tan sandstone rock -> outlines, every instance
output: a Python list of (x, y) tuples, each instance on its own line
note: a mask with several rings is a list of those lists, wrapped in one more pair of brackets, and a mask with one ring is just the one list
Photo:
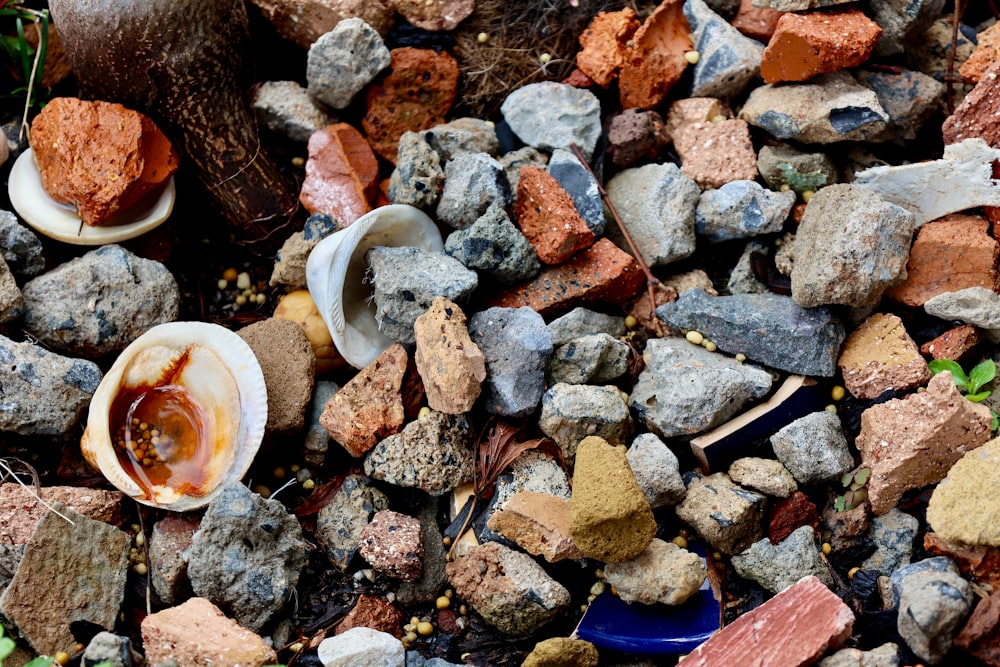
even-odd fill
[(897, 315), (877, 313), (867, 319), (845, 339), (837, 364), (843, 374), (845, 386), (855, 397), (868, 400), (876, 398), (888, 389), (907, 390), (923, 385), (931, 378), (931, 372), (915, 343), (907, 333), (901, 319)]
[(489, 529), (507, 538), (532, 555), (542, 555), (549, 563), (565, 559), (577, 559), (585, 557), (570, 537), (570, 500), (545, 493), (521, 491), (510, 497), (490, 518), (487, 524)]
[(1000, 546), (1000, 480), (996, 475), (1000, 459), (1000, 437), (966, 454), (952, 466), (948, 474), (933, 492), (927, 510), (927, 520), (938, 536), (949, 542), (955, 542), (966, 545)]
[(414, 330), (416, 341), (415, 364), (424, 386), (430, 409), (449, 414), (461, 414), (470, 410), (481, 392), (482, 384), (486, 377), (485, 359), (480, 349), (469, 337), (466, 315), (456, 304), (443, 297), (434, 297), (431, 307), (415, 321)]

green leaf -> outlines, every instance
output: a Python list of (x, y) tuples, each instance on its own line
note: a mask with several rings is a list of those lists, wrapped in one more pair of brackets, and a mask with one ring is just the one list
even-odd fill
[(834, 502), (834, 507), (835, 511), (842, 512), (846, 510), (846, 502), (844, 496), (838, 496)]
[(871, 470), (868, 468), (860, 468), (854, 475), (855, 481), (863, 486), (867, 482), (871, 474)]
[(1000, 426), (1000, 415), (995, 411), (991, 409), (992, 421), (991, 427), (992, 431), (997, 431)]
[(54, 663), (54, 659), (50, 657), (44, 656), (39, 656), (24, 664), (24, 667), (51, 667)]
[(952, 360), (942, 359), (937, 359), (929, 362), (928, 366), (933, 374), (937, 374), (944, 371), (950, 371), (953, 379), (957, 386), (964, 389), (968, 387), (968, 378), (964, 371), (958, 363)]
[(844, 487), (848, 487), (852, 484), (854, 477), (853, 472), (850, 472), (843, 475), (841, 479), (841, 483)]
[(16, 646), (15, 642), (11, 639), (7, 637), (0, 638), (0, 662), (11, 654), (14, 650)]
[(969, 400), (973, 402), (980, 402), (986, 398), (991, 395), (992, 391), (985, 391), (973, 394), (967, 394), (966, 397)]
[(980, 388), (994, 379), (996, 375), (996, 365), (993, 360), (988, 359), (975, 366), (969, 373), (969, 392), (974, 393), (978, 392)]

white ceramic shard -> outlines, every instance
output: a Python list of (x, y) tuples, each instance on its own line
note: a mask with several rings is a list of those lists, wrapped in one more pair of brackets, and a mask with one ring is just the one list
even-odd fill
[(262, 370), (252, 350), (238, 335), (218, 325), (200, 322), (173, 322), (154, 326), (130, 344), (120, 355), (104, 377), (92, 399), (81, 447), (84, 456), (119, 490), (143, 504), (175, 511), (187, 511), (206, 506), (226, 485), (239, 481), (248, 469), (263, 439), (267, 416), (267, 394)]
[(325, 238), (314, 247), (307, 260), (306, 276), (308, 288), (341, 356), (355, 368), (364, 368), (395, 341), (380, 333), (372, 299), (373, 291), (368, 284), (366, 253), (370, 247), (414, 247), (437, 253), (443, 251), (443, 241), (436, 225), (428, 216), (415, 207), (400, 204), (380, 207), (362, 216), (348, 227)]
[(176, 191), (173, 176), (168, 180), (164, 187), (153, 190), (133, 205), (120, 212), (113, 220), (99, 226), (83, 225), (75, 207), (55, 201), (43, 188), (40, 172), (31, 149), (27, 149), (17, 159), (11, 169), (8, 182), (9, 195), (13, 208), (24, 221), (38, 232), (62, 242), (78, 245), (101, 245), (115, 243), (136, 237), (157, 227), (169, 218), (176, 198)]
[(992, 177), (994, 160), (1000, 160), (1000, 150), (990, 147), (982, 138), (972, 138), (945, 147), (942, 159), (899, 166), (877, 166), (856, 174), (854, 184), (873, 190), (885, 200), (913, 213), (918, 226), (948, 214), (980, 206), (1000, 206), (1000, 181)]

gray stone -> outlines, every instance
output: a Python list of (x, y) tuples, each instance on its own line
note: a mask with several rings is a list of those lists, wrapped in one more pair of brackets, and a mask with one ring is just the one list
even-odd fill
[(562, 585), (551, 577), (527, 554), (513, 550), (494, 541), (470, 548), (466, 555), (446, 566), (448, 577), (457, 594), (468, 601), (483, 617), (487, 622), (506, 634), (518, 636), (532, 634), (551, 621), (571, 603), (570, 593)]
[(679, 462), (675, 454), (653, 433), (644, 433), (635, 437), (627, 452), (627, 459), (637, 482), (644, 494), (652, 509), (675, 505), (683, 501), (686, 491), (679, 469)]
[(553, 349), (551, 336), (540, 314), (528, 307), (514, 308), (493, 307), (474, 314), (469, 320), (469, 334), (485, 356), (488, 375), (481, 400), (488, 413), (517, 418), (535, 412), (545, 390), (545, 370)]
[(499, 160), (508, 178), (513, 198), (515, 199), (519, 182), (519, 177), (521, 169), (526, 166), (537, 166), (541, 168), (546, 168), (549, 158), (532, 146), (526, 146), (505, 154)]
[(870, 4), (873, 19), (883, 31), (875, 47), (873, 55), (877, 57), (886, 56), (904, 52), (908, 41), (920, 36), (934, 20), (940, 16), (946, 0), (880, 0)]
[(364, 471), (370, 477), (403, 487), (420, 489), (434, 496), (439, 496), (472, 479), (473, 470), (472, 433), (468, 420), (462, 415), (457, 416), (431, 411), (428, 415), (407, 424), (401, 432), (383, 439), (368, 452), (364, 461)]
[(768, 8), (783, 12), (794, 11), (800, 11), (832, 6), (849, 2), (852, 0), (755, 0), (755, 7)]
[(97, 358), (121, 351), (137, 337), (155, 325), (175, 320), (178, 315), (180, 297), (177, 283), (167, 268), (157, 261), (140, 258), (118, 245), (107, 245), (68, 262), (28, 282), (22, 289), (25, 310), (24, 329), (53, 350), (90, 358)]
[(352, 628), (340, 634), (324, 639), (317, 648), (317, 657), (324, 667), (404, 667), (406, 651), (401, 641), (392, 635), (384, 632), (361, 626)]
[(629, 398), (629, 405), (640, 422), (648, 429), (662, 438), (696, 434), (722, 423), (738, 412), (746, 402), (763, 397), (770, 389), (772, 380), (770, 375), (764, 371), (693, 345), (683, 338), (649, 339), (644, 356), (647, 365), (640, 375)]
[(155, 523), (149, 541), (148, 559), (150, 582), (163, 603), (167, 605), (178, 605), (191, 596), (192, 592), (190, 582), (187, 575), (187, 550), (191, 545), (194, 534), (200, 526), (200, 520), (196, 518), (189, 518), (181, 514), (172, 514)]
[(274, 267), (269, 283), (272, 288), (282, 284), (288, 291), (307, 288), (306, 265), (309, 254), (319, 241), (337, 230), (337, 223), (331, 216), (321, 213), (315, 213), (308, 217), (302, 230), (291, 234), (276, 254)]
[(548, 328), (552, 338), (553, 345), (560, 346), (584, 336), (604, 333), (616, 338), (626, 335), (626, 329), (623, 317), (598, 312), (582, 307), (577, 307), (549, 323)]
[(500, 284), (512, 284), (532, 278), (539, 273), (541, 266), (534, 248), (510, 219), (504, 207), (499, 204), (493, 204), (468, 228), (455, 231), (449, 235), (445, 243), (445, 252), (469, 268), (482, 272)]
[(374, 290), (375, 316), (382, 334), (401, 343), (415, 344), (413, 327), (416, 319), (430, 308), (435, 297), (442, 296), (455, 303), (464, 303), (478, 285), (478, 277), (475, 272), (464, 267), (461, 262), (443, 253), (428, 251), (412, 247), (387, 247), (377, 246), (370, 249), (367, 254)]
[(260, 84), (255, 90), (252, 106), (257, 121), (271, 131), (297, 142), (307, 142), (312, 133), (337, 122), (300, 84), (294, 81), (267, 81)]
[(188, 551), (188, 574), (195, 594), (208, 599), (241, 625), (256, 632), (273, 619), (291, 600), (301, 572), (307, 561), (307, 549), (298, 520), (285, 509), (281, 502), (263, 498), (238, 482), (228, 486), (210, 503)]
[(632, 435), (633, 426), (629, 410), (621, 391), (612, 386), (596, 386), (559, 383), (551, 387), (542, 397), (542, 407), (538, 425), (541, 430), (559, 445), (568, 464), (573, 465), (577, 446), (582, 439), (589, 436), (598, 436), (613, 445), (624, 445)]
[[(696, 183), (686, 176), (676, 164), (668, 163), (648, 165), (621, 171), (607, 182), (606, 191), (644, 259), (651, 266), (658, 266), (687, 257), (695, 251), (695, 210), (701, 192)], [(620, 235), (615, 225), (608, 229), (609, 239)], [(623, 240), (619, 245), (627, 248)]]
[(447, 123), (437, 125), (420, 133), (422, 138), (434, 149), (442, 161), (450, 160), (460, 152), (485, 153), (495, 157), (499, 151), (499, 142), (492, 124), (485, 120), (469, 117), (455, 119)]
[(774, 190), (780, 190), (783, 185), (800, 194), (806, 190), (814, 192), (838, 181), (838, 171), (836, 166), (826, 154), (802, 151), (783, 144), (773, 146), (763, 145), (758, 153), (758, 170), (769, 187)]
[(70, 628), (71, 621), (87, 621), (108, 630), (115, 627), (124, 598), (130, 538), (126, 533), (105, 523), (82, 516), (56, 501), (39, 522), (25, 549), (18, 569), (0, 599), (0, 608), (5, 618), (16, 624), (20, 634), (37, 653), (51, 655), (76, 644)]
[(899, 667), (898, 646), (893, 643), (887, 643), (869, 651), (864, 651), (854, 648), (843, 648), (832, 655), (822, 659), (817, 663), (817, 667)]
[(791, 274), (792, 299), (803, 308), (834, 304), (840, 304), (858, 308), (876, 305), (886, 289), (905, 280), (910, 247), (916, 224), (912, 213), (883, 199), (874, 192), (858, 185), (836, 184), (822, 189), (810, 199), (796, 234), (795, 247), (795, 262)]
[(823, 144), (844, 141), (866, 141), (884, 131), (889, 118), (873, 91), (861, 85), (847, 72), (839, 71), (818, 76), (807, 83), (769, 84), (753, 89), (739, 114), (740, 118), (780, 139)]
[(8, 585), (16, 572), (21, 560), (25, 545), (18, 545), (4, 544), (0, 543), (0, 596)]
[(984, 329), (993, 342), (1000, 342), (1000, 295), (984, 287), (972, 287), (953, 292), (946, 292), (935, 296), (924, 303), (924, 310), (931, 315), (946, 320), (958, 320)]
[(81, 417), (102, 378), (100, 368), (93, 362), (61, 356), (32, 343), (19, 343), (0, 335), (0, 386), (4, 387), (0, 401), (0, 431), (28, 435), (57, 435), (69, 432)]
[(600, 333), (581, 337), (555, 348), (549, 363), (548, 379), (550, 386), (557, 383), (580, 384), (598, 384), (615, 380), (626, 372), (630, 349), (628, 345), (605, 333)]
[(144, 664), (144, 660), (132, 647), (128, 637), (116, 635), (110, 632), (99, 632), (91, 639), (83, 653), (81, 660), (81, 665), (93, 667), (101, 663), (105, 667), (139, 667)]
[(0, 252), (14, 275), (22, 279), (33, 277), (41, 273), (45, 267), (42, 244), (36, 234), (29, 228), (19, 223), (16, 215), (8, 211), (0, 211)]
[(746, 457), (734, 461), (729, 468), (728, 474), (733, 481), (742, 486), (747, 487), (768, 495), (780, 498), (786, 498), (796, 491), (798, 487), (794, 478), (787, 468), (778, 460), (752, 457)]
[(694, 49), (702, 55), (695, 66), (689, 92), (689, 97), (714, 97), (728, 99), (738, 96), (751, 81), (759, 75), (761, 59), (765, 46), (745, 36), (732, 26), (721, 16), (710, 9), (703, 0), (685, 0), (683, 10), (693, 34)]
[(406, 204), (426, 210), (433, 210), (437, 205), (444, 184), (445, 176), (438, 153), (428, 144), (420, 133), (408, 131), (401, 136), (398, 145), (396, 166), (390, 177), (387, 193), (389, 200), (394, 204)]
[(894, 507), (886, 514), (872, 516), (869, 536), (876, 545), (876, 551), (863, 561), (860, 566), (863, 569), (875, 570), (883, 575), (888, 576), (901, 567), (909, 564), (913, 551), (913, 544), (919, 529), (918, 519)]
[(685, 498), (676, 508), (677, 516), (693, 527), (702, 538), (715, 549), (726, 554), (738, 554), (763, 536), (762, 522), (766, 506), (766, 498), (757, 493), (743, 488), (733, 483), (726, 473), (717, 473), (707, 476), (692, 473)]
[(23, 313), (24, 303), (21, 292), (17, 285), (16, 281), (5, 260), (0, 255), (0, 324), (12, 321), (20, 317)]
[(773, 593), (777, 593), (806, 576), (817, 576), (827, 587), (833, 587), (833, 581), (828, 569), (821, 558), (815, 539), (815, 530), (807, 525), (796, 529), (784, 540), (774, 546), (768, 538), (757, 541), (746, 550), (732, 557), (732, 565), (740, 576), (754, 581)]
[(770, 439), (775, 455), (799, 484), (813, 484), (837, 480), (855, 466), (838, 416), (824, 410), (806, 415), (788, 424), (775, 433)]
[(658, 603), (669, 605), (679, 605), (686, 601), (698, 591), (707, 577), (706, 563), (700, 556), (669, 542), (654, 538), (646, 550), (633, 559), (620, 563), (607, 563), (604, 569), (607, 583), (614, 587), (619, 597), (626, 602), (637, 602), (648, 605)]
[(768, 286), (757, 278), (752, 267), (752, 254), (757, 253), (767, 257), (768, 248), (759, 242), (751, 241), (746, 246), (740, 258), (730, 274), (727, 284), (727, 288), (730, 294), (734, 295), (743, 294), (764, 294), (769, 292)]
[(555, 149), (548, 164), (548, 172), (571, 197), (578, 212), (595, 236), (603, 235), (606, 225), (603, 203), (597, 181), (589, 170), (583, 166), (572, 152), (564, 149)]
[(447, 584), (447, 578), (445, 573), (446, 553), (443, 543), (443, 536), (437, 524), (438, 506), (438, 498), (431, 497), (421, 505), (416, 515), (421, 525), (423, 555), (423, 569), (420, 577), (413, 582), (401, 581), (396, 593), (396, 598), (399, 603), (405, 605), (428, 603), (435, 601)]
[(776, 294), (742, 294), (714, 297), (699, 289), (692, 289), (681, 295), (677, 301), (660, 306), (655, 312), (660, 319), (676, 327), (696, 330), (717, 344), (719, 348), (732, 354), (743, 353), (748, 359), (793, 373), (830, 377), (836, 373), (836, 362), (845, 334), (844, 328), (827, 308), (807, 309), (799, 306), (790, 297)]
[(463, 665), (449, 662), (442, 658), (434, 658), (426, 659), (421, 655), (415, 651), (407, 651), (405, 667), (463, 667)]
[(511, 189), (502, 165), (493, 157), (485, 153), (460, 152), (447, 161), (445, 168), (445, 181), (436, 210), (436, 218), (455, 229), (462, 229), (470, 226), (485, 213), (492, 203), (506, 208), (512, 201)]
[(341, 571), (346, 571), (359, 546), (361, 533), (378, 511), (388, 509), (389, 502), (385, 494), (370, 484), (366, 478), (359, 475), (348, 475), (328, 504), (321, 508), (316, 518), (315, 538), (326, 554), (332, 564)]
[(705, 236), (712, 242), (743, 238), (780, 231), (797, 197), (793, 191), (777, 192), (766, 189), (754, 181), (741, 180), (728, 182), (717, 189), (708, 190), (701, 194), (696, 210), (696, 233)]
[(345, 109), (357, 93), (376, 77), (377, 73), (391, 64), (390, 53), (377, 31), (359, 18), (348, 18), (339, 21), (331, 31), (319, 37), (308, 50), (306, 75), (309, 93), (334, 109)]
[(327, 380), (316, 380), (306, 419), (306, 430), (303, 440), (304, 458), (309, 465), (319, 468), (324, 465), (331, 440), (329, 434), (319, 422), (320, 417), (326, 404), (339, 389), (337, 383)]
[(858, 81), (875, 92), (881, 105), (890, 118), (886, 129), (882, 134), (872, 137), (871, 141), (914, 141), (922, 125), (940, 108), (945, 96), (946, 86), (933, 78), (919, 72), (903, 70), (897, 72), (860, 70), (857, 74)]
[(938, 664), (950, 649), (954, 639), (971, 610), (976, 597), (969, 583), (961, 575), (958, 569), (950, 559), (942, 558), (948, 565), (940, 570), (934, 566), (921, 566), (922, 561), (903, 567), (892, 575), (894, 593), (898, 598), (897, 630), (910, 649), (920, 658), (932, 664)]
[(551, 152), (558, 148), (568, 149), (571, 143), (575, 143), (586, 159), (590, 160), (602, 130), (600, 104), (596, 96), (588, 90), (576, 88), (567, 84), (545, 81), (520, 87), (509, 94), (501, 106), (501, 112), (513, 132), (526, 144), (544, 151)]

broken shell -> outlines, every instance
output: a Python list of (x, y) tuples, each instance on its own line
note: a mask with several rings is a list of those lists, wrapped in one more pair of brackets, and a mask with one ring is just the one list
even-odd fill
[(169, 218), (174, 204), (176, 193), (173, 177), (162, 187), (149, 192), (133, 205), (122, 211), (111, 221), (101, 226), (84, 225), (74, 206), (57, 202), (47, 193), (42, 185), (41, 174), (31, 149), (26, 149), (15, 161), (8, 178), (8, 190), (11, 204), (20, 217), (35, 230), (58, 241), (79, 245), (99, 245), (116, 243), (136, 237), (157, 227)]
[(102, 380), (90, 403), (87, 427), (80, 444), (84, 455), (119, 490), (141, 503), (174, 511), (192, 510), (207, 505), (224, 486), (242, 479), (262, 442), (267, 416), (267, 394), (262, 370), (250, 347), (236, 334), (218, 325), (199, 322), (172, 322), (151, 328), (125, 348)]
[(308, 288), (341, 356), (355, 368), (364, 368), (395, 341), (380, 333), (372, 300), (372, 291), (366, 283), (367, 264), (365, 256), (369, 248), (377, 246), (397, 247), (408, 246), (439, 252), (443, 250), (443, 242), (438, 228), (428, 216), (415, 207), (400, 204), (380, 207), (360, 217), (347, 228), (330, 235), (318, 243), (308, 256), (306, 272)]

